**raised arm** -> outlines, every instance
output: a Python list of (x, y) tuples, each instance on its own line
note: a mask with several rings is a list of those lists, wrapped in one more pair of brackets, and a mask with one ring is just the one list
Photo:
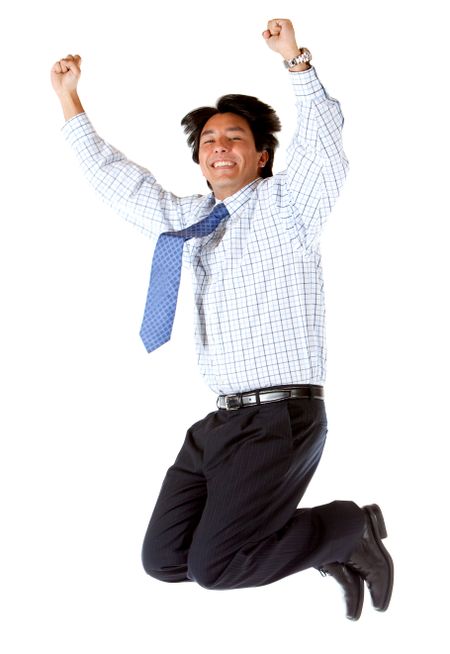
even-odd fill
[[(342, 144), (342, 134), (343, 118), (339, 102), (329, 96), (317, 77), (315, 69), (307, 63), (289, 68), (289, 75), (295, 95), (298, 115), (296, 132), (287, 152), (287, 170), (282, 174), (294, 217), (299, 229), (303, 243), (307, 247), (316, 240), (326, 219), (338, 197), (347, 173), (348, 163)], [(283, 18), (268, 22), (268, 29), (263, 34), (269, 46), (288, 60), (298, 54), (299, 50), (291, 21)]]
[(61, 103), (66, 122), (63, 128), (63, 134), (74, 151), (86, 178), (100, 197), (119, 214), (136, 226), (147, 235), (155, 238), (164, 231), (174, 231), (185, 228), (195, 212), (196, 197), (180, 198), (162, 188), (148, 170), (128, 160), (125, 155), (102, 139), (96, 132), (85, 113), (79, 97), (77, 88), (81, 73), (81, 57), (77, 55), (69, 55), (54, 64), (51, 70), (51, 83)]

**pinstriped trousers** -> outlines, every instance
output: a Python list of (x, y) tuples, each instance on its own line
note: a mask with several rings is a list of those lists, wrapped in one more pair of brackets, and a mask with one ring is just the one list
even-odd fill
[(189, 429), (182, 447), (174, 463), (167, 472), (144, 539), (141, 559), (148, 575), (167, 582), (194, 581), (208, 589), (226, 589), (252, 587), (269, 584), (298, 571), (336, 561), (347, 562), (361, 537), (364, 527), (364, 512), (353, 502), (339, 501), (313, 508), (297, 508), (320, 460), (327, 433), (326, 414), (323, 399), (290, 399), (283, 401), (231, 411), (219, 410), (212, 413)]

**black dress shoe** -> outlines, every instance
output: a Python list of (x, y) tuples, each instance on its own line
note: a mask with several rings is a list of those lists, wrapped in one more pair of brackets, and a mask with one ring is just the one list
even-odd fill
[(387, 535), (384, 519), (381, 510), (377, 504), (362, 507), (366, 515), (366, 523), (361, 541), (345, 564), (356, 572), (365, 580), (370, 592), (374, 608), (379, 611), (386, 611), (390, 602), (393, 586), (394, 568), (392, 559), (382, 542)]
[(329, 575), (335, 579), (341, 586), (344, 592), (347, 610), (347, 618), (354, 621), (360, 618), (362, 610), (364, 598), (364, 583), (359, 574), (344, 564), (338, 563), (331, 563), (321, 567), (319, 570), (323, 576)]

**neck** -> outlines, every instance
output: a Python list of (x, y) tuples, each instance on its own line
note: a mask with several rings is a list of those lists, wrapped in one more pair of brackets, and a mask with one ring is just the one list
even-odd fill
[(262, 178), (258, 175), (244, 184), (236, 188), (216, 188), (215, 189), (213, 185), (212, 188), (215, 198), (221, 201), (237, 193), (244, 188), (255, 181)]

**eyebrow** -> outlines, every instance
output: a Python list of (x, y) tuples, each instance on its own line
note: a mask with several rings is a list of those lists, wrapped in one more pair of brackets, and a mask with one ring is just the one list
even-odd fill
[[(234, 131), (235, 132), (237, 131), (245, 133), (245, 130), (241, 127), (235, 126), (237, 127), (232, 127), (226, 128), (226, 132)], [(218, 130), (209, 129), (207, 130), (206, 130), (201, 133), (201, 137), (208, 135), (214, 134)]]

